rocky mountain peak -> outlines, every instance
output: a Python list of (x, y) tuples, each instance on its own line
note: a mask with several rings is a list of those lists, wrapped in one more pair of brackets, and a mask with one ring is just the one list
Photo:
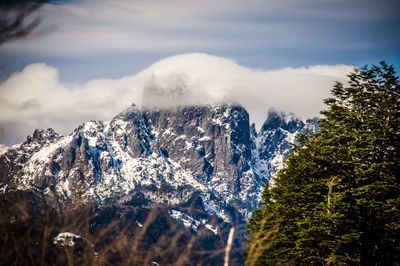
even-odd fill
[(28, 136), (26, 142), (25, 140), (24, 144), (30, 144), (34, 143), (41, 144), (45, 144), (54, 142), (60, 138), (60, 135), (50, 128), (49, 128), (45, 130), (41, 130), (37, 129), (33, 132), (32, 136)]
[[(62, 137), (52, 130), (37, 130), (20, 146), (10, 150), (0, 157), (0, 166), (5, 170), (2, 174), (3, 181), (1, 185), (25, 190), (35, 187), (45, 188), (44, 194), (53, 201), (73, 202), (77, 200), (83, 200), (101, 205), (110, 202), (129, 202), (139, 195), (143, 198), (140, 202), (151, 202), (162, 204), (185, 206), (196, 194), (196, 206), (203, 206), (203, 211), (213, 214), (225, 221), (241, 220), (248, 218), (252, 210), (258, 206), (262, 189), (271, 176), (282, 166), (284, 158), (290, 153), (290, 145), (296, 133), (302, 130), (306, 124), (291, 114), (270, 112), (260, 132), (256, 132), (254, 125), (250, 125), (249, 114), (243, 106), (231, 102), (212, 105), (157, 107), (138, 109), (134, 104), (108, 121), (89, 121), (76, 128), (69, 136)], [(81, 188), (78, 194), (77, 187)]]
[(263, 125), (261, 129), (261, 133), (262, 132), (274, 129), (280, 128), (284, 130), (293, 131), (300, 130), (304, 127), (304, 123), (300, 118), (296, 117), (293, 113), (289, 113), (279, 112), (272, 109), (270, 109), (266, 120)]
[(296, 145), (296, 137), (299, 133), (306, 134), (312, 134), (316, 132), (318, 123), (316, 118), (303, 121), (292, 113), (278, 112), (272, 109), (268, 112), (268, 116), (261, 129), (255, 138), (256, 146), (254, 153), (261, 167), (256, 167), (257, 171), (263, 173), (269, 177), (269, 182), (273, 184), (273, 178), (279, 170), (283, 168), (285, 159), (292, 152), (292, 145)]
[[(18, 193), (26, 194), (33, 205), (39, 198), (41, 203), (58, 212), (69, 206), (82, 203), (94, 205), (94, 228), (101, 228), (101, 219), (108, 220), (110, 208), (130, 213), (127, 223), (139, 228), (143, 227), (145, 218), (137, 214), (157, 209), (158, 226), (170, 225), (189, 235), (202, 235), (208, 238), (205, 243), (218, 243), (224, 247), (230, 227), (242, 228), (254, 209), (259, 207), (262, 191), (267, 182), (272, 182), (277, 171), (283, 167), (285, 158), (291, 151), (291, 146), (297, 133), (316, 128), (318, 121), (311, 119), (305, 123), (291, 114), (287, 115), (280, 112), (270, 112), (260, 132), (249, 122), (249, 114), (243, 106), (233, 103), (222, 103), (210, 105), (150, 106), (140, 109), (133, 104), (109, 121), (88, 121), (79, 126), (70, 135), (62, 136), (50, 129), (37, 130), (23, 143), (0, 151), (0, 197), (10, 198), (13, 203)], [(244, 243), (244, 232), (239, 232), (236, 244)], [(122, 215), (110, 214), (118, 222)], [(30, 208), (40, 214), (41, 207)]]

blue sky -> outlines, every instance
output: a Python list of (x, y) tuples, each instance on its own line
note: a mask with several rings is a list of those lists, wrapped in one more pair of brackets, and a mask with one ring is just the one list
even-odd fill
[(346, 82), (346, 76), (354, 67), (377, 63), (383, 59), (400, 69), (400, 1), (390, 0), (247, 0), (209, 0), (195, 1), (173, 0), (136, 1), (116, 0), (73, 0), (44, 5), (36, 15), (42, 17), (42, 22), (32, 35), (0, 46), (0, 143), (11, 145), (22, 141), (36, 128), (52, 128), (63, 134), (67, 134), (80, 123), (93, 119), (107, 120), (133, 102), (141, 105), (143, 88), (153, 82), (167, 91), (181, 85), (188, 89), (188, 97), (190, 104), (227, 99), (241, 103), (249, 110), (251, 118), (259, 127), (266, 117), (269, 108), (290, 112), (304, 118), (318, 115), (324, 107), (322, 99), (327, 98), (335, 80)]
[(134, 73), (143, 69), (158, 60), (170, 56), (183, 53), (202, 52), (233, 59), (241, 65), (256, 68), (270, 69), (316, 65), (321, 64), (346, 64), (359, 66), (385, 60), (400, 67), (399, 1), (389, 0), (374, 1), (366, 0), (331, 0), (239, 1), (232, 0), (212, 1), (122, 1), (89, 0), (85, 1), (69, 1), (62, 5), (47, 5), (40, 11), (43, 23), (30, 38), (8, 43), (0, 47), (0, 58), (3, 70), (2, 79), (14, 71), (19, 70), (31, 63), (43, 62), (56, 67), (60, 70), (61, 80), (69, 82), (85, 81), (95, 78), (116, 78)]

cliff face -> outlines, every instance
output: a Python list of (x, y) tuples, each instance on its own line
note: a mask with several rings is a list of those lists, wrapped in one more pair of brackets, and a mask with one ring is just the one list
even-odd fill
[[(266, 121), (258, 133), (250, 123), (248, 113), (242, 106), (233, 104), (223, 104), (210, 106), (173, 107), (161, 109), (150, 107), (138, 110), (134, 105), (122, 112), (109, 121), (89, 121), (78, 127), (69, 136), (60, 136), (52, 130), (36, 130), (24, 143), (2, 150), (0, 157), (0, 192), (3, 199), (7, 198), (16, 193), (37, 194), (29, 199), (39, 198), (56, 210), (84, 202), (100, 209), (106, 206), (114, 205), (153, 209), (155, 204), (162, 207), (163, 219), (170, 224), (172, 220), (181, 225), (194, 234), (202, 228), (224, 240), (227, 236), (227, 226), (232, 225), (240, 227), (259, 204), (263, 187), (283, 164), (283, 160), (291, 151), (290, 143), (294, 141), (296, 133), (315, 130), (316, 120), (311, 120), (305, 123), (292, 115), (270, 112)], [(245, 236), (238, 234), (238, 241)], [(166, 221), (165, 215), (170, 216)]]
[(63, 137), (51, 130), (37, 130), (23, 143), (7, 149), (0, 157), (0, 180), (3, 193), (13, 190), (35, 190), (43, 192), (48, 198), (60, 202), (81, 199), (99, 204), (125, 200), (139, 192), (143, 194), (152, 202), (174, 204), (182, 203), (189, 199), (194, 193), (200, 195), (210, 211), (229, 221), (233, 217), (225, 216), (224, 211), (225, 207), (234, 207), (244, 219), (259, 203), (259, 195), (266, 182), (282, 166), (283, 160), (290, 152), (297, 133), (315, 129), (315, 120), (305, 123), (294, 116), (270, 111), (259, 133), (250, 125), (248, 112), (241, 105), (225, 104), (210, 106), (180, 107), (164, 109), (148, 108), (141, 112), (134, 105), (117, 115), (109, 122), (93, 121), (87, 122), (75, 129), (70, 135)]

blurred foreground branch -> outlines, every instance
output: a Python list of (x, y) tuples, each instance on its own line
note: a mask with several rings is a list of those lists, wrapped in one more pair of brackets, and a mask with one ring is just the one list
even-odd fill
[(33, 18), (33, 13), (39, 9), (43, 4), (51, 1), (37, 0), (0, 0), (0, 45), (12, 40), (24, 37), (32, 33), (32, 32), (40, 23), (42, 19), (38, 16)]

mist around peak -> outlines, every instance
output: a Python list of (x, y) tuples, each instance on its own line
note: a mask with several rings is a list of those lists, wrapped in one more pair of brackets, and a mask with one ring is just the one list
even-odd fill
[(235, 102), (244, 106), (249, 112), (252, 120), (259, 128), (264, 121), (270, 108), (293, 113), (302, 118), (317, 116), (324, 107), (322, 100), (329, 96), (329, 92), (335, 81), (346, 81), (346, 76), (353, 67), (344, 65), (331, 65), (271, 70), (263, 70), (244, 67), (230, 59), (204, 54), (195, 53), (174, 56), (158, 61), (139, 73), (117, 79), (97, 79), (82, 83), (65, 83), (60, 81), (60, 72), (54, 67), (42, 63), (29, 65), (20, 72), (15, 73), (0, 85), (0, 143), (11, 145), (23, 141), (27, 135), (37, 128), (53, 128), (62, 134), (67, 134), (77, 125), (89, 120), (108, 120), (134, 103), (140, 108), (150, 106), (163, 108), (177, 106), (204, 105)]

